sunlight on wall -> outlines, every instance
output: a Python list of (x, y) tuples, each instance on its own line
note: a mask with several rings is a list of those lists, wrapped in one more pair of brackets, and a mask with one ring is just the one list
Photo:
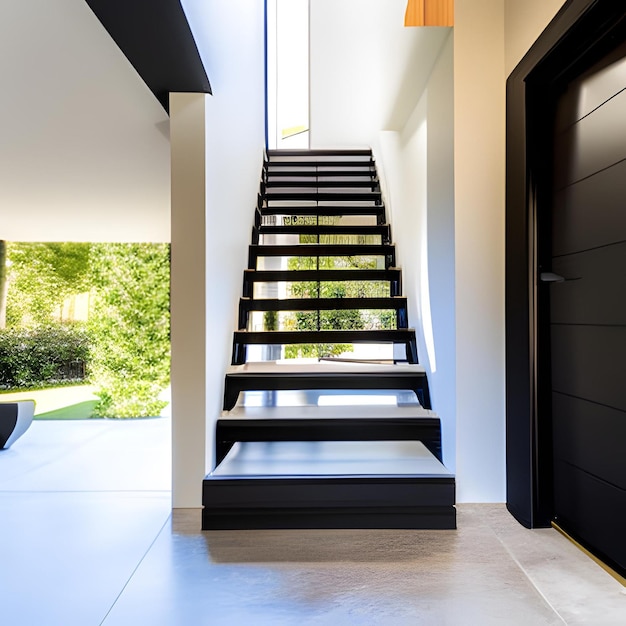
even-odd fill
[(428, 236), (427, 225), (424, 223), (421, 233), (422, 242), (421, 249), (420, 274), (420, 305), (422, 329), (431, 372), (433, 375), (437, 369), (431, 305), (430, 297), (429, 274), (428, 251)]

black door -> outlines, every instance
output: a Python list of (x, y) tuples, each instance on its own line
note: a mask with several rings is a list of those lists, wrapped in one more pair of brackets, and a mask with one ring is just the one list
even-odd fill
[(552, 431), (554, 491), (553, 512), (555, 522), (593, 552), (621, 571), (626, 570), (626, 46), (622, 45), (569, 84), (557, 101), (554, 146), (551, 251), (551, 267), (540, 268), (542, 288), (549, 290), (550, 326)]

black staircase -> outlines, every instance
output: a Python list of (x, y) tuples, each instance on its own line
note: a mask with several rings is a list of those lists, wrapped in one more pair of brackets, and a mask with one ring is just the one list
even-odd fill
[[(426, 370), (418, 363), (415, 330), (408, 328), (407, 300), (401, 294), (401, 273), (398, 268), (371, 150), (339, 151), (269, 151), (264, 165), (236, 330), (234, 334), (232, 362), (225, 379), (224, 412), (216, 427), (216, 468), (203, 480), (203, 529), (288, 528), (455, 528), (454, 477), (442, 464), (441, 422), (431, 409)], [(398, 406), (318, 406), (320, 396), (341, 393), (373, 394), (394, 392)], [(402, 353), (389, 349), (386, 359), (369, 361), (339, 353), (345, 348), (362, 344), (403, 345)], [(277, 393), (296, 392), (306, 401), (296, 406), (277, 406)], [(317, 353), (318, 361), (275, 362), (289, 349), (291, 355)], [(265, 393), (263, 405), (254, 407), (240, 401), (250, 392)], [(249, 360), (252, 345), (263, 351), (267, 360)]]

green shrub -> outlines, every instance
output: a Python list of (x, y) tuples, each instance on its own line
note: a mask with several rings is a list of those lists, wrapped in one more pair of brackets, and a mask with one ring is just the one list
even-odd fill
[(84, 324), (73, 323), (69, 324), (56, 324), (32, 328), (10, 328), (0, 330), (0, 389), (9, 389), (54, 386), (61, 384), (84, 382), (89, 369), (90, 345), (89, 336)]
[(159, 395), (169, 382), (170, 360), (169, 313), (169, 244), (95, 244), (92, 249), (92, 274), (95, 296), (89, 324), (93, 342), (92, 363), (93, 381), (99, 388), (99, 402), (94, 409), (97, 416), (123, 418), (157, 416), (167, 403), (158, 399)]

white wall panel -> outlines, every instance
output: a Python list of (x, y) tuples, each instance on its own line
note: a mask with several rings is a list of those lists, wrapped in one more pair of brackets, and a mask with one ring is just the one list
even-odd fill
[[(206, 440), (206, 468), (213, 467), (215, 421), (221, 412), (225, 371), (231, 359), (232, 334), (236, 327), (236, 309), (241, 292), (243, 271), (247, 262), (247, 254), (259, 186), (264, 142), (264, 75), (263, 0), (185, 0), (183, 4), (211, 82), (214, 95), (206, 99), (206, 292), (197, 294), (198, 299), (206, 297), (206, 391), (207, 413)], [(198, 503), (200, 495), (200, 484), (198, 484)]]
[(409, 322), (417, 330), (420, 361), (427, 367), (433, 404), (442, 421), (444, 462), (454, 472), (456, 463), (456, 427), (454, 266), (453, 83), (453, 40), (449, 31), (449, 36), (437, 61), (422, 97), (402, 131), (384, 131), (380, 137), (380, 161), (383, 166), (387, 204), (390, 209), (399, 263), (403, 270), (403, 287), (409, 301)]
[(406, 0), (311, 0), (310, 17), (311, 147), (350, 147), (376, 145), (379, 130), (400, 130), (417, 104), (448, 31), (437, 28), (420, 29), (403, 27)]
[(457, 399), (457, 499), (462, 502), (475, 501), (480, 502), (503, 501), (505, 496), (504, 383), (504, 264), (505, 124), (504, 37), (504, 9), (502, 0), (457, 0), (455, 7), (454, 49), (455, 203), (455, 231)]

